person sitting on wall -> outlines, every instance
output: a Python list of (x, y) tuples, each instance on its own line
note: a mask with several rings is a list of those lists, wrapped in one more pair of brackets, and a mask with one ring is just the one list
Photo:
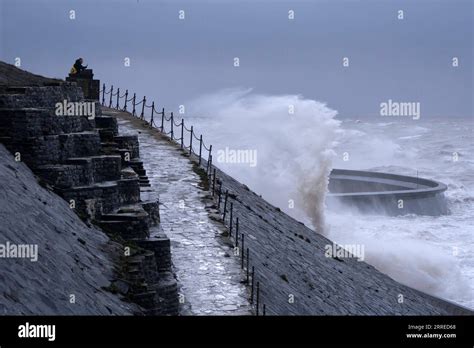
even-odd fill
[(73, 66), (70, 71), (70, 75), (77, 75), (79, 74), (87, 68), (87, 64), (86, 66), (82, 66), (83, 60), (82, 58), (78, 58), (75, 62)]

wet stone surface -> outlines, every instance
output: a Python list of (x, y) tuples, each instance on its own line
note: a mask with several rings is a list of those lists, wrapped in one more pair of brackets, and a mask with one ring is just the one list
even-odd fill
[[(200, 177), (192, 170), (192, 165), (188, 158), (183, 156), (181, 151), (175, 146), (157, 136), (157, 131), (137, 127), (136, 122), (130, 121), (126, 115), (114, 113), (118, 118), (120, 134), (127, 135), (138, 134), (140, 145), (140, 153), (151, 184), (150, 189), (142, 188), (142, 200), (159, 198), (160, 204), (161, 227), (163, 231), (171, 240), (172, 260), (180, 288), (180, 294), (184, 295), (184, 302), (181, 306), (181, 315), (251, 315), (251, 308), (248, 301), (249, 295), (247, 288), (242, 282), (244, 275), (240, 268), (239, 259), (233, 256), (233, 249), (227, 237), (221, 235), (227, 231), (221, 223), (210, 219), (206, 207), (212, 204), (207, 191), (200, 189)], [(151, 230), (151, 234), (159, 232)]]

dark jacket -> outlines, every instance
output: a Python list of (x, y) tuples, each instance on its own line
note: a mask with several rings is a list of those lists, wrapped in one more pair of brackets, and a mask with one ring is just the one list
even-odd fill
[(76, 69), (77, 73), (81, 72), (87, 68), (87, 66), (84, 66), (81, 64), (79, 59), (77, 59), (74, 64), (74, 68)]

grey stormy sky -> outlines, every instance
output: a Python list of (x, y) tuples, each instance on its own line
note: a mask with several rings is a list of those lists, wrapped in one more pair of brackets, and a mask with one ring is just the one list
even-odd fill
[[(355, 117), (378, 114), (381, 102), (388, 100), (421, 102), (422, 117), (443, 116), (473, 116), (473, 0), (369, 0), (261, 1), (230, 0), (224, 1), (80, 0), (0, 0), (0, 59), (11, 63), (20, 56), (23, 69), (50, 76), (65, 77), (76, 57), (82, 55), (101, 81), (146, 95), (171, 109), (203, 94), (230, 87), (254, 88), (255, 92), (265, 94), (300, 94), (307, 98), (325, 102), (342, 116)], [(342, 67), (342, 57), (349, 57), (350, 67)], [(233, 57), (240, 57), (240, 68), (233, 67)], [(452, 57), (459, 57), (459, 67), (452, 68)], [(288, 10), (295, 10), (295, 20), (288, 20)], [(69, 19), (69, 10), (76, 10), (76, 20)], [(397, 10), (404, 10), (404, 20), (397, 19)], [(131, 58), (131, 67), (124, 67), (124, 57)], [(178, 18), (179, 10), (185, 10), (185, 21)]]

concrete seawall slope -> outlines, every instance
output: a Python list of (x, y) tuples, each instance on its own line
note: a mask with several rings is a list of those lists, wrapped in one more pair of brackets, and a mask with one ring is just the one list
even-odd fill
[(114, 271), (115, 265), (111, 255), (116, 253), (118, 245), (114, 245), (104, 233), (94, 227), (88, 227), (70, 208), (67, 202), (52, 192), (40, 186), (30, 169), (23, 163), (14, 161), (13, 156), (0, 143), (0, 243), (38, 245), (38, 256), (36, 262), (26, 258), (2, 258), (0, 270), (0, 314), (18, 315), (22, 314), (35, 315), (130, 315), (139, 311), (137, 306), (120, 300), (118, 296), (105, 290), (110, 284), (110, 280), (115, 277)]

